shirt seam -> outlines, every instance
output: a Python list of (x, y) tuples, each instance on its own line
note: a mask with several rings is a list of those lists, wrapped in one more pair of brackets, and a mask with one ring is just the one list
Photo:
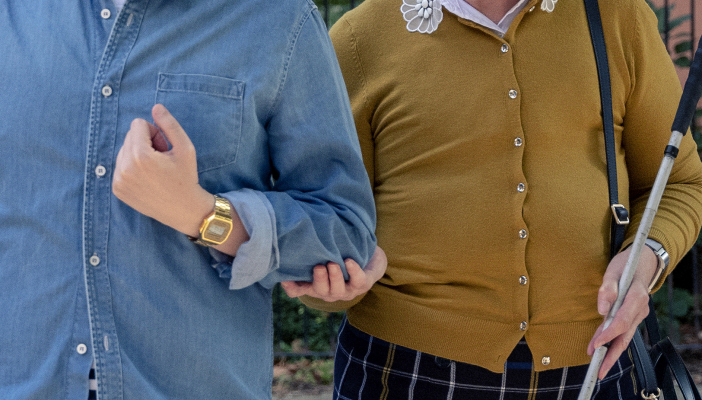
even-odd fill
[(266, 121), (272, 118), (274, 111), (279, 104), (287, 79), (288, 71), (289, 66), (293, 57), (297, 42), (304, 26), (309, 19), (312, 12), (316, 7), (310, 6), (309, 2), (307, 2), (307, 9), (301, 17), (289, 43), (290, 43), (284, 59), (281, 79), (275, 96), (272, 101), (270, 109), (265, 119)]

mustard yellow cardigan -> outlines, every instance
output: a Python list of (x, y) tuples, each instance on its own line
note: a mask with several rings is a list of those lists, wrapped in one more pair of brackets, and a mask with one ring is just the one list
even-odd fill
[[(517, 16), (504, 38), (447, 12), (434, 34), (408, 33), (400, 9), (403, 0), (367, 0), (336, 23), (330, 32), (348, 88), (365, 163), (374, 189), (377, 211), (377, 238), (390, 259), (386, 275), (365, 296), (349, 303), (325, 303), (306, 298), (309, 305), (329, 310), (347, 308), (350, 324), (372, 335), (400, 345), (501, 372), (505, 359), (524, 335), (539, 370), (590, 363), (585, 348), (603, 318), (596, 311), (597, 292), (609, 260), (610, 218), (598, 78), (582, 0), (559, 0), (553, 13), (543, 12), (534, 0)], [(643, 0), (600, 0), (612, 82), (620, 202), (629, 208), (632, 218), (625, 245), (632, 241), (665, 148), (682, 89), (657, 31), (655, 16)], [(697, 239), (702, 215), (702, 167), (693, 139), (686, 135), (649, 237), (663, 244), (674, 266)]]

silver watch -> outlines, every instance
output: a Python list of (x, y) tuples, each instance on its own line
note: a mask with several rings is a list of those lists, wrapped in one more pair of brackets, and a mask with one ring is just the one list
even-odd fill
[(645, 242), (645, 245), (651, 249), (655, 253), (658, 260), (658, 264), (656, 272), (652, 280), (649, 285), (649, 292), (656, 286), (660, 278), (663, 273), (667, 268), (669, 264), (669, 256), (667, 252), (660, 243), (652, 239), (648, 238)]

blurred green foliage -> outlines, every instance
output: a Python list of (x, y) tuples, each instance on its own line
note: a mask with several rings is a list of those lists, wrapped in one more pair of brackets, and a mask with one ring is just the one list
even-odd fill
[(361, 0), (357, 0), (352, 2), (348, 0), (329, 0), (325, 1), (321, 0), (315, 0), (315, 3), (319, 9), (319, 11), (326, 23), (329, 29), (345, 12), (358, 5), (363, 1)]
[[(672, 303), (669, 302), (668, 289), (668, 281), (657, 292), (652, 295), (661, 331), (661, 335), (674, 337), (679, 332), (681, 323), (686, 323), (690, 322), (693, 316), (693, 295), (687, 290), (679, 288), (673, 288), (672, 299)], [(670, 317), (672, 311), (672, 326)], [(673, 332), (669, 331), (672, 327)]]
[(307, 307), (297, 299), (292, 299), (287, 296), (278, 284), (274, 290), (273, 300), (274, 320), (274, 344), (276, 352), (294, 353), (317, 352), (331, 352), (335, 350), (332, 346), (335, 342), (339, 324), (342, 318), (343, 313), (329, 313), (313, 309)]

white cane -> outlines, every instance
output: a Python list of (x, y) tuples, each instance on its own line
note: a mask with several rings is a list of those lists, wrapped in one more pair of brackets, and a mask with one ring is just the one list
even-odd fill
[[(673, 124), (671, 137), (668, 145), (665, 149), (663, 159), (655, 180), (626, 264), (618, 285), (618, 296), (605, 321), (603, 331), (610, 325), (623, 302), (633, 279), (645, 241), (647, 238), (661, 199), (682, 139), (691, 124), (702, 89), (702, 38), (694, 57)], [(597, 375), (608, 350), (607, 344), (595, 350), (579, 395), (578, 400), (590, 400), (597, 382)]]

